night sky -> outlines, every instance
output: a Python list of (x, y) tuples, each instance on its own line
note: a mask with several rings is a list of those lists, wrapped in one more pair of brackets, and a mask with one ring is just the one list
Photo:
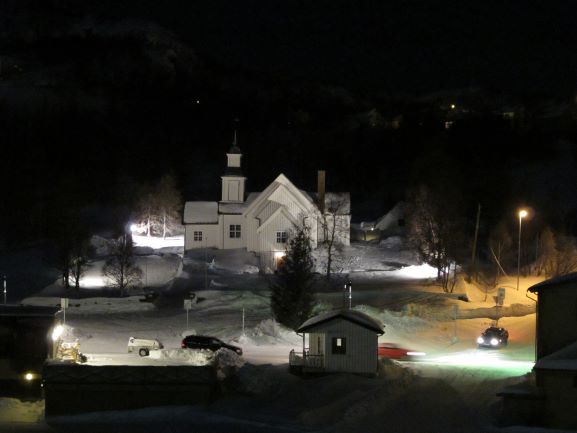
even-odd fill
[[(577, 35), (572, 2), (532, 1), (485, 2), (434, 1), (343, 2), (195, 1), (11, 1), (0, 3), (0, 128), (2, 132), (5, 220), (19, 223), (2, 236), (9, 241), (14, 232), (44, 234), (48, 221), (57, 221), (62, 206), (114, 206), (125, 202), (137, 184), (151, 182), (172, 169), (187, 199), (217, 199), (227, 150), (237, 127), (249, 190), (261, 190), (282, 171), (302, 189), (314, 190), (316, 170), (326, 168), (329, 189), (352, 191), (354, 220), (376, 218), (405, 196), (407, 188), (418, 183), (458, 185), (464, 197), (463, 214), (472, 220), (478, 202), (483, 203), (489, 225), (523, 202), (540, 208), (544, 220), (574, 231), (575, 148), (577, 125), (576, 86), (577, 56), (574, 49)], [(504, 120), (501, 113), (515, 111), (515, 121)], [(399, 129), (390, 127), (393, 119), (403, 119)], [(447, 119), (455, 122), (450, 131), (443, 128)]]

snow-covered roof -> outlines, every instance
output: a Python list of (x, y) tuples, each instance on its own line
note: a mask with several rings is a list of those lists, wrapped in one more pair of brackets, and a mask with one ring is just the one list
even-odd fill
[(538, 360), (534, 367), (536, 369), (554, 370), (577, 371), (577, 340), (575, 342), (558, 351), (553, 353)]
[(571, 273), (557, 277), (546, 280), (530, 287), (529, 287), (528, 291), (533, 292), (533, 293), (538, 292), (543, 288), (552, 286), (556, 286), (574, 282), (577, 283), (577, 272), (573, 272), (575, 273)]
[(250, 204), (261, 192), (253, 192), (248, 194), (246, 201), (242, 203), (231, 203), (219, 202), (218, 211), (221, 214), (242, 214), (244, 211)]
[(398, 220), (404, 216), (405, 210), (405, 202), (399, 202), (390, 210), (384, 215), (375, 222), (375, 228), (383, 230), (387, 229), (392, 223), (396, 224)]
[(59, 307), (47, 306), (14, 305), (0, 305), (0, 316), (7, 317), (5, 316), (16, 317), (54, 317), (55, 315), (60, 309)]
[(298, 329), (297, 332), (304, 332), (312, 329), (323, 323), (338, 319), (346, 320), (373, 331), (380, 335), (384, 334), (383, 325), (376, 320), (364, 313), (353, 310), (338, 310), (323, 313), (313, 317), (304, 322)]
[(185, 202), (183, 221), (186, 224), (213, 224), (218, 222), (218, 202), (198, 201)]

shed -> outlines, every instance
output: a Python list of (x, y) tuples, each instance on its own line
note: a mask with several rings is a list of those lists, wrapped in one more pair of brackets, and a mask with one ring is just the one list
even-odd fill
[(378, 359), (377, 355), (378, 345), (378, 337), (384, 333), (383, 325), (371, 317), (358, 311), (350, 310), (338, 310), (324, 313), (311, 318), (302, 324), (297, 330), (297, 334), (302, 335), (303, 341), (303, 352), (290, 351), (289, 362), (291, 368), (300, 370), (304, 372), (344, 372), (364, 374), (375, 374), (377, 370)]
[(28, 381), (32, 379), (39, 380), (44, 361), (52, 356), (52, 344), (51, 333), (56, 322), (55, 316), (59, 308), (53, 307), (11, 305), (0, 305), (0, 381), (4, 386), (6, 381), (22, 382), (25, 377)]

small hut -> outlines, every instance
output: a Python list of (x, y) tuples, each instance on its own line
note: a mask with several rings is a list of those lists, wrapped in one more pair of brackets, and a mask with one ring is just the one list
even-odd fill
[(338, 310), (324, 313), (311, 318), (302, 324), (297, 330), (297, 334), (302, 335), (303, 343), (303, 352), (290, 351), (289, 362), (291, 369), (300, 371), (304, 373), (323, 372), (346, 372), (372, 375), (376, 373), (378, 359), (377, 355), (378, 337), (384, 333), (383, 325), (366, 314), (352, 310)]

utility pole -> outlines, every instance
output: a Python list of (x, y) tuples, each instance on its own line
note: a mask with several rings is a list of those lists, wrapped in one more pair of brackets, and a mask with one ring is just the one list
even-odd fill
[(478, 205), (476, 220), (475, 232), (474, 237), (472, 253), (471, 268), (471, 275), (472, 279), (476, 277), (476, 254), (478, 235), (480, 219), (481, 207), (480, 202)]
[(208, 288), (208, 271), (207, 252), (207, 242), (205, 238), (204, 247), (204, 251), (205, 269), (205, 290), (209, 289)]
[(245, 310), (243, 307), (242, 312), (242, 334), (244, 337), (245, 333)]
[(345, 306), (348, 302), (348, 309), (352, 309), (352, 283), (349, 278), (344, 286)]
[(6, 275), (3, 275), (3, 296), (4, 304), (7, 304), (7, 282)]

